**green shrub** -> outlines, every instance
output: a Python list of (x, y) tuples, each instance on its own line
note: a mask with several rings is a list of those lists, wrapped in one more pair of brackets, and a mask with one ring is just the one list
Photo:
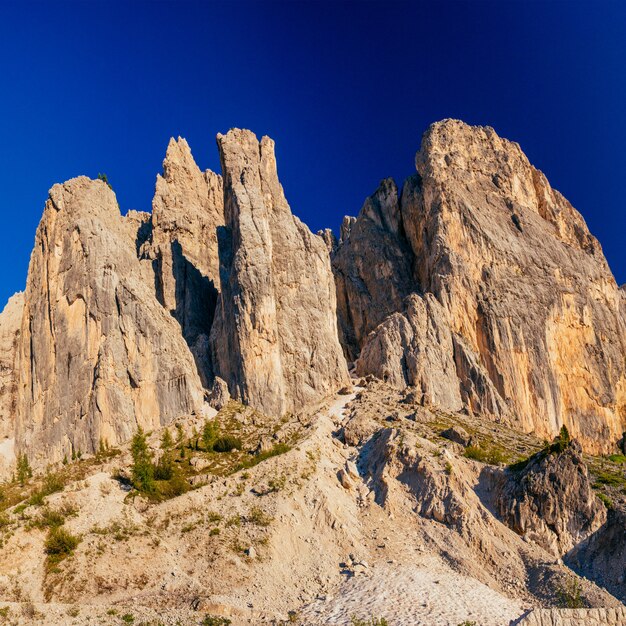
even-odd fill
[(127, 624), (133, 624), (135, 620), (134, 616), (129, 613), (127, 613), (123, 615), (122, 614), (121, 619), (122, 621)]
[(559, 435), (555, 438), (553, 442), (550, 446), (550, 453), (561, 453), (569, 447), (571, 440), (569, 432), (566, 426), (564, 424), (560, 430)]
[(171, 449), (174, 445), (174, 441), (170, 432), (167, 427), (162, 434), (161, 443), (161, 448), (167, 451)]
[(33, 525), (38, 528), (53, 528), (62, 526), (65, 521), (65, 516), (63, 512), (47, 508), (44, 508), (41, 513), (38, 519), (33, 522)]
[(147, 445), (146, 436), (140, 426), (133, 438), (131, 446), (131, 451), (133, 462), (131, 473), (133, 485), (137, 490), (149, 493), (153, 492), (155, 487), (154, 482), (154, 467), (152, 461), (152, 454)]
[(472, 445), (465, 448), (464, 455), (467, 458), (481, 462), (486, 463), (487, 453), (481, 447)]
[(234, 471), (238, 471), (242, 469), (248, 469), (272, 457), (283, 454), (290, 451), (291, 447), (287, 444), (283, 443), (277, 443), (272, 449), (262, 452), (260, 452), (243, 460), (242, 462), (238, 464)]
[(272, 521), (272, 517), (268, 515), (259, 507), (253, 507), (247, 517), (247, 521), (253, 524), (260, 526), (265, 527), (269, 526)]
[(571, 578), (564, 586), (557, 588), (556, 593), (560, 607), (571, 609), (585, 608), (586, 604), (586, 600), (582, 595), (582, 589), (581, 584), (577, 578)]
[(215, 443), (219, 436), (219, 428), (216, 420), (211, 420), (213, 421), (206, 420), (204, 424), (202, 435), (203, 446), (206, 451), (211, 451)]
[(161, 482), (158, 487), (159, 492), (163, 497), (168, 498), (178, 497), (189, 491), (191, 487), (180, 471), (175, 470), (170, 480)]
[(32, 471), (30, 467), (28, 459), (25, 453), (18, 455), (16, 471), (17, 475), (17, 480), (21, 486), (24, 486), (28, 479), (32, 477)]
[(489, 464), (496, 465), (506, 462), (506, 456), (498, 447), (491, 447), (487, 449), (480, 446), (468, 446), (464, 452), (464, 456), (470, 459)]
[(612, 462), (618, 464), (622, 464), (626, 463), (626, 456), (622, 454), (613, 454), (606, 457)]
[(45, 552), (52, 561), (58, 562), (71, 555), (80, 542), (80, 538), (76, 537), (62, 527), (55, 527), (50, 529), (48, 536), (45, 542)]
[(112, 188), (112, 187), (108, 180), (108, 178), (106, 174), (104, 173), (98, 173), (97, 178), (97, 179), (103, 181), (111, 190)]
[(601, 471), (597, 471), (595, 474), (595, 480), (594, 487), (598, 488), (599, 486), (604, 485), (614, 487), (618, 487), (624, 484), (626, 481), (623, 476)]
[(233, 450), (241, 450), (242, 446), (242, 443), (240, 439), (233, 436), (228, 435), (217, 438), (213, 445), (213, 451), (223, 453), (230, 452)]
[(228, 626), (232, 623), (231, 620), (225, 617), (210, 615), (206, 615), (202, 622), (202, 626)]
[(168, 481), (172, 479), (174, 474), (174, 463), (170, 453), (166, 452), (166, 453), (162, 455), (154, 469), (154, 478), (157, 480), (161, 480)]
[(607, 509), (613, 509), (614, 505), (612, 499), (605, 494), (601, 492), (596, 494), (597, 496), (603, 503)]

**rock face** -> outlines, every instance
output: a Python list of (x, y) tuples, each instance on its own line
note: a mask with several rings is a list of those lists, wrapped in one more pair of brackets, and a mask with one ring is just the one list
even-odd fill
[(15, 460), (14, 445), (15, 418), (17, 399), (17, 356), (24, 303), (24, 293), (18, 293), (11, 297), (0, 315), (0, 477), (4, 476), (11, 471)]
[(400, 194), (392, 179), (384, 179), (356, 218), (344, 217), (338, 242), (328, 229), (314, 236), (291, 212), (278, 179), (272, 141), (237, 129), (217, 138), (224, 177), (198, 168), (184, 139), (170, 141), (150, 214), (131, 211), (123, 218), (110, 188), (82, 177), (53, 188), (38, 232), (21, 313), (19, 300), (12, 302), (0, 319), (0, 438), (49, 462), (98, 447), (100, 438), (114, 444), (128, 439), (138, 424), (148, 428), (201, 409), (205, 394), (221, 405), (230, 396), (274, 416), (300, 410), (349, 384), (346, 358), (361, 376), (374, 375), (399, 388), (413, 387), (416, 401), (451, 411), (464, 409), (548, 437), (565, 424), (589, 452), (610, 451), (626, 429), (626, 291), (616, 285), (599, 246), (576, 211), (527, 160), (518, 145), (499, 138), (493, 130), (446, 119), (428, 129), (416, 159), (418, 172), (407, 179)]
[(90, 452), (96, 450), (101, 440), (113, 445), (128, 440), (139, 425), (149, 430), (181, 416), (201, 409), (203, 392), (192, 358), (175, 319), (157, 302), (149, 271), (137, 258), (137, 226), (147, 223), (137, 213), (126, 219), (121, 217), (114, 194), (105, 183), (81, 177), (52, 187), (37, 234), (28, 274), (19, 346), (17, 421), (17, 449), (27, 451), (34, 465), (58, 461), (76, 451)]
[(191, 349), (204, 384), (208, 388), (212, 375), (209, 351), (209, 339), (219, 288), (219, 267), (217, 229), (224, 224), (223, 209), (223, 190), (221, 176), (210, 171), (201, 172), (196, 164), (186, 140), (179, 138), (170, 140), (163, 166), (163, 176), (157, 176), (151, 222), (146, 228), (149, 233), (149, 244), (143, 247), (143, 256), (153, 260), (158, 300), (179, 322), (185, 339)]
[(220, 242), (221, 282), (222, 288), (211, 338), (216, 373), (227, 382), (232, 396), (268, 414), (279, 415), (298, 410), (335, 391), (348, 382), (347, 369), (337, 334), (335, 288), (326, 245), (291, 213), (278, 179), (272, 139), (265, 137), (259, 142), (252, 132), (234, 129), (225, 135), (217, 135), (224, 179), (226, 229)]
[(626, 511), (621, 508), (613, 508), (608, 511), (606, 523), (602, 526), (598, 530), (568, 553), (565, 559), (567, 565), (582, 575), (604, 587), (624, 603), (626, 598)]
[(563, 452), (541, 452), (531, 458), (529, 463), (519, 471), (510, 471), (496, 501), (500, 516), (506, 524), (521, 535), (525, 536), (556, 556), (561, 556), (583, 541), (602, 526), (606, 519), (606, 509), (592, 490), (580, 443), (573, 441)]
[[(510, 421), (514, 426), (550, 438), (564, 423), (588, 451), (610, 451), (626, 426), (626, 321), (623, 290), (618, 289), (597, 241), (590, 234), (583, 219), (528, 161), (518, 145), (498, 137), (492, 128), (471, 127), (453, 119), (434, 124), (426, 133), (416, 160), (418, 172), (404, 183), (398, 211), (379, 211), (378, 229), (374, 230), (371, 210), (354, 222), (344, 221), (341, 244), (334, 257), (343, 347), (351, 359), (360, 351), (357, 371), (381, 376), (390, 371), (389, 381), (399, 386), (413, 383), (405, 365), (415, 359), (417, 347), (432, 345), (418, 330), (447, 324), (457, 376), (449, 376), (449, 393), (432, 398), (436, 405), (460, 394), (462, 402), (474, 412)], [(407, 307), (402, 297), (407, 284), (417, 299), (431, 293), (442, 308), (434, 312), (437, 320), (419, 324), (409, 319), (422, 307)], [(438, 369), (447, 372), (450, 353), (448, 338), (437, 355), (434, 347), (428, 361), (439, 360)], [(368, 283), (381, 257), (386, 268), (383, 283)], [(373, 245), (358, 245), (357, 233), (368, 229), (374, 231), (365, 237)], [(383, 194), (379, 206), (393, 207), (393, 194)], [(407, 326), (413, 327), (413, 339), (407, 341)], [(388, 251), (409, 249), (408, 256)], [(382, 255), (377, 241), (385, 241)]]
[(360, 375), (372, 374), (398, 388), (412, 386), (421, 393), (420, 404), (437, 405), (446, 410), (455, 411), (463, 407), (454, 358), (454, 345), (445, 310), (430, 293), (423, 297), (413, 294), (406, 299), (404, 312), (391, 314), (367, 340), (357, 362), (356, 373)]
[(384, 179), (374, 194), (367, 199), (357, 219), (352, 223), (346, 219), (342, 228), (342, 244), (333, 257), (332, 263), (337, 285), (337, 302), (339, 326), (343, 345), (348, 359), (353, 360), (357, 357), (367, 335), (390, 314), (402, 310), (404, 298), (413, 290), (412, 270), (413, 254), (401, 234), (401, 219), (397, 187), (392, 179)]

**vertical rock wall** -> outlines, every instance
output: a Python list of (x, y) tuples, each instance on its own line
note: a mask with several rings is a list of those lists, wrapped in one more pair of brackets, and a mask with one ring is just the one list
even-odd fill
[(249, 131), (234, 129), (218, 137), (224, 182), (226, 227), (220, 241), (221, 280), (222, 290), (212, 334), (212, 353), (217, 375), (227, 381), (232, 395), (262, 411), (276, 416), (300, 409), (335, 391), (349, 379), (337, 332), (335, 288), (326, 245), (292, 214), (278, 180), (273, 141), (266, 136), (260, 141)]

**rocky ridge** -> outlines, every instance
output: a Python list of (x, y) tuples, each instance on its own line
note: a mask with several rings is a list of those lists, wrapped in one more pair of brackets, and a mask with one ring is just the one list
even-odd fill
[[(602, 254), (601, 247), (588, 230), (581, 215), (533, 168), (517, 144), (500, 138), (490, 127), (471, 127), (459, 121), (446, 120), (429, 127), (416, 158), (417, 172), (405, 182), (398, 202), (380, 189), (368, 202), (355, 222), (344, 221), (342, 240), (332, 259), (337, 277), (340, 326), (348, 359), (357, 357), (357, 372), (370, 373), (400, 386), (414, 385), (423, 387), (425, 402), (452, 408), (460, 397), (466, 409), (551, 438), (564, 423), (587, 450), (611, 451), (621, 435), (626, 414), (625, 367), (626, 334), (623, 297)], [(438, 328), (443, 337), (443, 350), (429, 350), (428, 363), (440, 362), (436, 369), (447, 373), (451, 357), (455, 363), (451, 382), (436, 389), (418, 365), (430, 340), (419, 332), (413, 341), (408, 327), (417, 328), (423, 307), (415, 303), (432, 295), (438, 304), (421, 324), (422, 329)], [(372, 266), (384, 273), (374, 285)], [(373, 250), (360, 242), (365, 230)], [(409, 292), (414, 295), (407, 305), (402, 297)], [(388, 314), (378, 327), (370, 328)], [(364, 323), (364, 308), (370, 321)], [(381, 189), (391, 189), (386, 181)]]

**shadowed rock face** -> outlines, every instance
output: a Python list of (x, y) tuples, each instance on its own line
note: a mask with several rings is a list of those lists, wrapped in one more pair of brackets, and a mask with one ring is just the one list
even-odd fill
[(580, 444), (575, 440), (561, 453), (537, 453), (521, 471), (510, 471), (496, 499), (499, 515), (505, 523), (518, 533), (525, 536), (553, 554), (561, 556), (595, 532), (606, 521), (606, 510), (592, 489)]
[(187, 142), (180, 138), (170, 140), (163, 166), (163, 176), (157, 176), (149, 242), (142, 250), (143, 257), (152, 259), (155, 272), (155, 286), (158, 299), (180, 324), (183, 336), (191, 349), (204, 386), (209, 387), (213, 375), (209, 352), (209, 339), (219, 288), (219, 269), (217, 229), (224, 224), (223, 209), (223, 192), (221, 176), (210, 171), (201, 172), (194, 160)]
[(325, 243), (292, 215), (277, 176), (273, 141), (265, 136), (260, 143), (251, 132), (234, 129), (225, 135), (217, 135), (224, 179), (226, 229), (220, 242), (221, 280), (222, 289), (211, 337), (213, 359), (217, 374), (227, 382), (232, 395), (268, 414), (278, 415), (297, 410), (333, 392), (348, 381), (347, 368), (337, 336), (335, 288)]
[(337, 303), (340, 334), (347, 358), (352, 362), (357, 357), (367, 335), (390, 314), (402, 309), (404, 299), (413, 289), (413, 253), (403, 237), (397, 187), (392, 179), (384, 179), (374, 194), (367, 199), (357, 219), (351, 224), (347, 221), (342, 234), (342, 244), (332, 258), (332, 265), (337, 287)]
[[(434, 124), (426, 133), (416, 160), (418, 173), (405, 181), (399, 206), (400, 216), (394, 221), (379, 219), (375, 229), (365, 212), (343, 229), (346, 235), (333, 258), (339, 301), (339, 317), (344, 349), (350, 358), (361, 352), (356, 370), (385, 377), (396, 385), (415, 384), (406, 363), (420, 360), (423, 346), (431, 346), (429, 362), (440, 361), (436, 368), (445, 372), (450, 355), (447, 340), (438, 352), (431, 340), (414, 329), (447, 326), (452, 338), (456, 377), (449, 377), (450, 388), (431, 397), (431, 403), (444, 407), (458, 393), (469, 410), (498, 419), (506, 418), (516, 427), (549, 437), (565, 423), (588, 451), (610, 451), (626, 426), (626, 326), (624, 291), (618, 289), (597, 241), (590, 234), (583, 219), (528, 161), (517, 144), (501, 139), (491, 128), (471, 127), (453, 119)], [(424, 307), (407, 306), (403, 292), (432, 293), (443, 309), (427, 324), (407, 320)], [(371, 268), (377, 267), (380, 257), (387, 273), (374, 284)], [(413, 328), (413, 340), (400, 330), (400, 314)], [(367, 229), (373, 252), (355, 236)], [(393, 252), (408, 249), (407, 255)]]
[(568, 553), (565, 559), (567, 565), (580, 574), (604, 587), (623, 602), (626, 601), (626, 512), (621, 508), (616, 508), (608, 511), (606, 522), (594, 533)]
[(202, 407), (202, 389), (189, 351), (177, 323), (156, 299), (147, 265), (141, 264), (136, 255), (137, 224), (137, 214), (122, 219), (113, 192), (102, 182), (81, 177), (53, 187), (38, 229), (27, 281), (18, 357), (17, 447), (28, 451), (33, 463), (58, 461), (78, 450), (89, 452), (96, 450), (101, 439), (113, 444), (128, 440), (139, 424), (149, 430)]

